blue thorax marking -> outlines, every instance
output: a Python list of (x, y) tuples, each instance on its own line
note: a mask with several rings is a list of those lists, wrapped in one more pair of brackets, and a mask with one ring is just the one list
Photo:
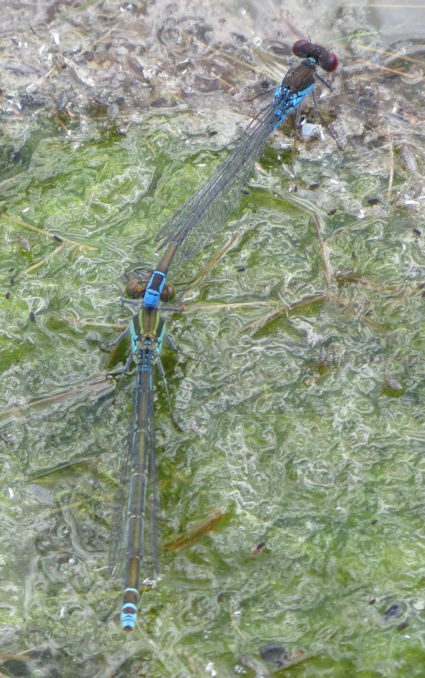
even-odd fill
[(166, 274), (156, 270), (152, 275), (149, 282), (145, 292), (143, 303), (143, 308), (149, 308), (154, 309), (158, 307), (160, 296), (163, 290), (165, 283), (166, 278)]
[(275, 129), (279, 126), (290, 112), (296, 109), (301, 102), (313, 89), (315, 83), (313, 83), (304, 89), (297, 92), (293, 92), (287, 87), (283, 88), (281, 83), (276, 90), (274, 96), (274, 105), (275, 107), (274, 112), (277, 119), (273, 129)]

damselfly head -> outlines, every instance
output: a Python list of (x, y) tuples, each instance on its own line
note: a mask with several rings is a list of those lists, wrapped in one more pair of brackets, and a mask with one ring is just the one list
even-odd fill
[[(145, 281), (138, 278), (133, 278), (128, 281), (126, 288), (126, 292), (128, 296), (132, 299), (139, 299), (144, 297), (149, 279), (149, 278)], [(160, 296), (161, 302), (166, 302), (170, 300), (175, 294), (175, 290), (173, 286), (169, 284), (165, 284)]]
[(328, 72), (332, 72), (337, 68), (338, 62), (337, 56), (319, 45), (316, 45), (305, 39), (302, 39), (295, 42), (292, 47), (293, 54), (300, 58), (308, 58), (312, 59)]

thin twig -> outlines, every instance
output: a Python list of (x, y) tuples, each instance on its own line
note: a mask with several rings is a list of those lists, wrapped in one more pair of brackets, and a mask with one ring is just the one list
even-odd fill
[(215, 528), (216, 524), (224, 518), (226, 514), (220, 509), (215, 509), (207, 518), (192, 527), (183, 533), (171, 539), (163, 544), (164, 548), (170, 551), (177, 552), (193, 544), (200, 538)]
[(425, 77), (418, 78), (417, 74), (412, 74), (385, 66), (380, 64), (359, 58), (355, 58), (355, 62), (365, 64), (372, 68), (382, 70), (386, 72), (398, 75), (407, 78), (415, 80), (418, 84), (423, 81)]
[(95, 381), (78, 386), (53, 394), (31, 400), (21, 405), (14, 405), (0, 412), (0, 422), (23, 413), (28, 410), (58, 402), (71, 397), (77, 397), (83, 395), (88, 395), (96, 399), (96, 400), (113, 391), (115, 387), (114, 382), (108, 377), (98, 377)]
[(389, 160), (389, 175), (388, 186), (386, 196), (387, 201), (390, 201), (393, 186), (394, 172), (394, 154), (393, 141), (390, 136), (390, 132), (388, 130), (388, 135), (390, 138), (390, 142), (389, 151), (390, 155)]
[(40, 234), (50, 238), (58, 242), (65, 242), (73, 245), (81, 249), (93, 251), (97, 251), (98, 247), (90, 245), (85, 244), (68, 238), (64, 236), (60, 236), (56, 234), (44, 230), (38, 227), (16, 218), (3, 214), (0, 216), (0, 220), (6, 221), (8, 223), (13, 226), (17, 226)]
[(239, 231), (232, 235), (228, 241), (225, 245), (208, 263), (197, 277), (185, 291), (182, 296), (182, 300), (189, 295), (190, 292), (195, 288), (199, 286), (199, 284), (219, 262), (234, 244), (241, 236), (243, 232)]

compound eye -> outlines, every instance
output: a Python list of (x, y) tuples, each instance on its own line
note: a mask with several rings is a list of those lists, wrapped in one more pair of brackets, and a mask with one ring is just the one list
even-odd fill
[(127, 283), (126, 290), (127, 293), (131, 298), (136, 299), (144, 296), (146, 289), (147, 285), (147, 281), (141, 282), (138, 278), (133, 278)]
[(161, 301), (165, 302), (170, 300), (174, 295), (175, 291), (173, 286), (169, 284), (165, 284), (161, 294), (160, 297)]
[(338, 64), (338, 59), (335, 54), (330, 52), (326, 52), (326, 54), (320, 55), (318, 61), (319, 65), (328, 72), (332, 72), (337, 68)]
[(298, 57), (302, 57), (307, 56), (305, 48), (312, 43), (306, 39), (302, 39), (295, 42), (292, 47), (292, 51), (294, 55)]

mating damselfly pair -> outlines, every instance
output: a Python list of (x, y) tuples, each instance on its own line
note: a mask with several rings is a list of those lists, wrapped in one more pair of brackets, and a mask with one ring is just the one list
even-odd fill
[(165, 252), (150, 279), (142, 302), (136, 302), (136, 311), (125, 334), (130, 333), (131, 352), (122, 371), (127, 372), (133, 362), (136, 367), (136, 381), (128, 450), (122, 465), (124, 472), (121, 479), (123, 503), (122, 522), (118, 521), (115, 538), (125, 545), (124, 588), (121, 615), (122, 627), (127, 631), (132, 630), (136, 623), (141, 584), (141, 575), (145, 576), (144, 566), (148, 482), (152, 487), (150, 508), (153, 558), (155, 569), (159, 569), (159, 550), (158, 527), (159, 498), (154, 433), (154, 398), (153, 377), (155, 364), (163, 373), (160, 357), (161, 347), (166, 336), (164, 323), (159, 304), (170, 268), (177, 259), (182, 266), (213, 238), (237, 204), (243, 188), (271, 133), (294, 111), (299, 111), (300, 104), (309, 93), (313, 93), (316, 80), (321, 79), (317, 72), (317, 66), (329, 73), (337, 67), (337, 57), (322, 47), (300, 39), (293, 46), (293, 52), (302, 62), (290, 69), (274, 92), (272, 100), (257, 115), (224, 161), (163, 227), (157, 238)]
[[(149, 479), (156, 486), (157, 477), (153, 417), (153, 367), (156, 362), (163, 374), (160, 357), (165, 327), (158, 308), (160, 297), (170, 268), (177, 254), (182, 265), (212, 239), (235, 206), (242, 189), (252, 171), (254, 163), (261, 154), (269, 136), (293, 111), (297, 110), (306, 96), (313, 91), (317, 76), (316, 71), (317, 65), (329, 73), (337, 67), (337, 57), (323, 48), (306, 40), (299, 40), (293, 46), (293, 53), (303, 61), (288, 72), (274, 93), (272, 101), (261, 110), (227, 158), (161, 229), (157, 239), (166, 250), (148, 283), (143, 302), (133, 318), (128, 329), (131, 336), (131, 353), (124, 369), (128, 369), (132, 360), (136, 363), (136, 381), (132, 423), (129, 438), (129, 488), (128, 513), (124, 532), (127, 540), (127, 551), (124, 578), (124, 588), (121, 620), (124, 630), (132, 630), (136, 622), (139, 597), (141, 568), (144, 556), (145, 515), (147, 484)], [(155, 486), (152, 496), (156, 505), (152, 507), (153, 521), (151, 533), (157, 535), (157, 521), (158, 493)], [(158, 541), (155, 535), (154, 550), (158, 548)], [(158, 554), (154, 554), (154, 562), (159, 563)]]

